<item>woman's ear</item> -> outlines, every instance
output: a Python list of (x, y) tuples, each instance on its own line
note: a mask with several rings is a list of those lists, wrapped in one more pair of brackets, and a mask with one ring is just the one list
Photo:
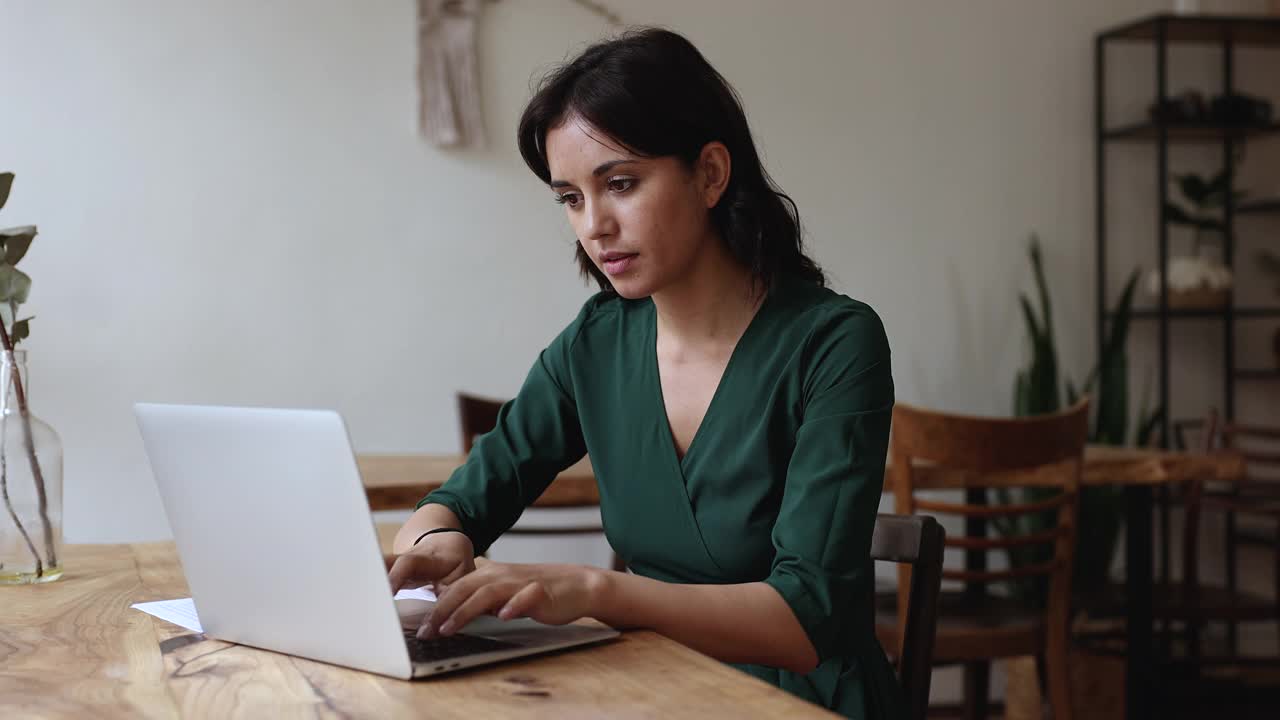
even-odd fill
[(712, 141), (703, 147), (698, 160), (698, 175), (699, 189), (706, 207), (711, 208), (716, 206), (725, 191), (731, 175), (731, 159), (728, 149), (722, 142)]

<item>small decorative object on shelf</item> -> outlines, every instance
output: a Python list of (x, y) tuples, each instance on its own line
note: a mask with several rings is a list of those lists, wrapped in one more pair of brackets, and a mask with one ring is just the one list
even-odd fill
[(1167, 98), (1162, 102), (1153, 102), (1148, 107), (1148, 118), (1155, 123), (1166, 123), (1172, 125), (1212, 125), (1239, 128), (1254, 128), (1267, 127), (1275, 117), (1272, 103), (1266, 99), (1237, 92), (1229, 94), (1217, 94), (1207, 101), (1200, 91), (1188, 89)]
[[(62, 576), (62, 446), (56, 431), (30, 413), (25, 351), (14, 348), (29, 335), (31, 317), (17, 319), (18, 308), (27, 300), (31, 284), (31, 278), (15, 267), (25, 254), (37, 233), (35, 225), (0, 230), (0, 495), (4, 508), (0, 521), (0, 585), (50, 582)], [(10, 172), (0, 175), (0, 208), (7, 201), (14, 177)]]
[(1180, 15), (1192, 15), (1198, 13), (1200, 9), (1199, 4), (1199, 0), (1173, 0), (1173, 13)]
[[(1167, 269), (1168, 307), (1175, 309), (1217, 309), (1225, 306), (1230, 296), (1233, 280), (1232, 272), (1222, 264), (1205, 257), (1193, 256), (1170, 258)], [(1146, 282), (1148, 293), (1158, 299), (1160, 292), (1159, 269), (1152, 269), (1147, 273)]]
[[(1165, 218), (1171, 224), (1192, 229), (1194, 234), (1190, 255), (1170, 258), (1167, 269), (1168, 306), (1173, 309), (1218, 309), (1226, 306), (1230, 296), (1233, 280), (1232, 271), (1221, 263), (1203, 255), (1203, 248), (1208, 243), (1220, 241), (1225, 227), (1220, 212), (1225, 203), (1227, 189), (1233, 184), (1224, 169), (1211, 178), (1205, 178), (1193, 173), (1173, 176), (1172, 180), (1183, 198), (1183, 205), (1169, 200), (1165, 206)], [(1160, 280), (1158, 268), (1148, 272), (1146, 281), (1148, 293), (1158, 298), (1160, 293)], [(1245, 192), (1233, 191), (1233, 198), (1237, 202), (1245, 197)]]

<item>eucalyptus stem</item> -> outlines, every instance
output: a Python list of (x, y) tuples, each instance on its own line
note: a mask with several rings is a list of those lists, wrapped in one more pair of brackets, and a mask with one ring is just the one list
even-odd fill
[(3, 497), (6, 508), (17, 529), (35, 560), (37, 578), (41, 577), (43, 573), (42, 561), (29, 534), (23, 525), (13, 506), (8, 491), (7, 474), (6, 439), (2, 429), (7, 422), (7, 417), (0, 418), (0, 493)]
[[(14, 388), (24, 432), (24, 444), (30, 462), (38, 500), (38, 509), (43, 531), (48, 565), (52, 568), (57, 566), (57, 560), (52, 525), (48, 516), (48, 499), (43, 475), (35, 449), (31, 422), (25, 394), (17, 364), (11, 339), (4, 322), (0, 321), (0, 342), (12, 367), (10, 374), (12, 384)], [(37, 579), (43, 576), (40, 558), (33, 548), (37, 564)]]

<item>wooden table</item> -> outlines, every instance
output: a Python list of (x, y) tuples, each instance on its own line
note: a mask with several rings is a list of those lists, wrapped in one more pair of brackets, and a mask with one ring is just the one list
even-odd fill
[[(1105, 446), (1091, 446), (1086, 449), (1085, 485), (1137, 485), (1150, 486), (1182, 481), (1206, 473), (1225, 478), (1236, 477), (1243, 469), (1242, 459), (1234, 453), (1211, 456), (1200, 454)], [(361, 454), (358, 461), (371, 509), (380, 510), (412, 508), (426, 493), (443, 485), (455, 469), (465, 462), (466, 455), (417, 455)], [(535, 504), (536, 508), (599, 503), (599, 495), (590, 461), (585, 458), (557, 477)], [(1025, 485), (1037, 485), (1041, 473), (1021, 471), (1019, 481)], [(938, 484), (963, 488), (963, 476), (953, 473)], [(886, 471), (885, 492), (890, 492), (892, 485), (890, 475)]]
[[(522, 717), (545, 718), (804, 718), (835, 717), (826, 711), (651, 632), (630, 632), (605, 645), (505, 663), (484, 669), (421, 681), (402, 681), (209, 639), (128, 607), (135, 602), (186, 597), (189, 593), (171, 542), (128, 545), (73, 545), (65, 547), (66, 575), (48, 585), (0, 587), (0, 718), (77, 718), (280, 717), (361, 718), (419, 717), (473, 719)], [(380, 529), (386, 546), (394, 528)]]
[[(375, 511), (410, 509), (427, 493), (443, 485), (455, 469), (465, 462), (466, 455), (396, 454), (362, 454), (356, 457), (371, 509)], [(560, 474), (534, 504), (537, 507), (565, 507), (598, 504), (599, 495), (593, 470), (588, 459), (584, 458)]]

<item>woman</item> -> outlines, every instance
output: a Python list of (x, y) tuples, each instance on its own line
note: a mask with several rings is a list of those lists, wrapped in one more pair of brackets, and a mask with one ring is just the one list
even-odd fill
[[(577, 261), (602, 289), (540, 355), (520, 391), (444, 487), (426, 496), (395, 538), (394, 587), (435, 583), (441, 598), (419, 635), (449, 635), (482, 612), (561, 625), (588, 615), (616, 627), (647, 627), (805, 698), (853, 717), (895, 717), (899, 705), (894, 674), (874, 636), (869, 543), (880, 497), (893, 398), (888, 344), (880, 320), (868, 306), (825, 289), (824, 273), (803, 252), (794, 204), (773, 185), (760, 162), (736, 94), (688, 41), (669, 30), (645, 29), (596, 45), (546, 77), (522, 116), (518, 133), (522, 157), (564, 207), (577, 239)], [(589, 453), (598, 480), (605, 534), (632, 574), (571, 565), (473, 564), (563, 469)]]

